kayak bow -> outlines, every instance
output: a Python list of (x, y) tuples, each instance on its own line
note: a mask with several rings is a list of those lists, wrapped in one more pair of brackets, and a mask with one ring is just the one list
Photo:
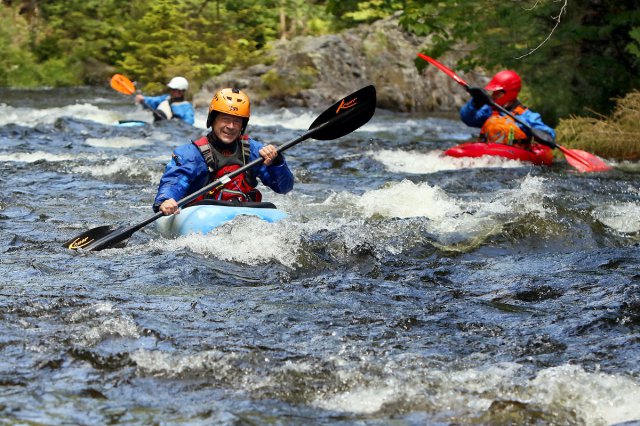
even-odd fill
[(287, 217), (286, 213), (278, 209), (271, 203), (243, 203), (239, 205), (223, 202), (206, 200), (189, 207), (183, 208), (179, 214), (162, 217), (156, 221), (157, 228), (161, 235), (167, 238), (175, 238), (192, 234), (206, 234), (240, 216), (254, 216), (268, 222), (275, 222)]
[(444, 152), (445, 155), (458, 158), (463, 157), (471, 157), (475, 158), (485, 156), (496, 156), (518, 161), (530, 162), (536, 165), (551, 165), (553, 161), (553, 153), (551, 148), (540, 144), (532, 144), (530, 150), (511, 145), (480, 142), (468, 142), (452, 147)]

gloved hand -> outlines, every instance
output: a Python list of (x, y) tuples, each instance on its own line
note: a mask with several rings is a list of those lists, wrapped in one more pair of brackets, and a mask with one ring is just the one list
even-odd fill
[(473, 98), (473, 104), (476, 109), (480, 108), (487, 104), (491, 104), (491, 98), (484, 88), (477, 87), (469, 87), (468, 92)]

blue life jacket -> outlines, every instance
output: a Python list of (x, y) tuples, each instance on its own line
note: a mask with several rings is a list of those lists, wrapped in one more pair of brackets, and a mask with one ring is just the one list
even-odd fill
[[(194, 125), (194, 111), (193, 107), (190, 102), (184, 101), (180, 101), (178, 102), (170, 102), (170, 105), (173, 116), (189, 124)], [(144, 99), (145, 104), (150, 108), (154, 110), (163, 102), (170, 99), (170, 95), (166, 94), (161, 96), (149, 97), (145, 96)]]

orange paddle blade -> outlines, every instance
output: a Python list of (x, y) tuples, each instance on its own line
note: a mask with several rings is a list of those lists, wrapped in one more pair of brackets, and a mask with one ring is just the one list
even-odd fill
[(569, 149), (561, 146), (557, 146), (565, 155), (567, 162), (581, 172), (594, 172), (607, 171), (613, 169), (605, 161), (595, 155), (585, 151), (577, 149)]
[(119, 92), (127, 95), (131, 95), (136, 92), (135, 85), (126, 77), (120, 74), (114, 74), (111, 79), (110, 84), (113, 89)]

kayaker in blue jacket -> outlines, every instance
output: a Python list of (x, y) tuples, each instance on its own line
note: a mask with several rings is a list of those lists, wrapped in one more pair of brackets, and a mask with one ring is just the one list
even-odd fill
[(261, 156), (264, 162), (233, 178), (222, 187), (217, 188), (208, 193), (204, 198), (226, 201), (247, 202), (260, 202), (262, 198), (260, 191), (256, 189), (258, 183), (257, 179), (277, 193), (285, 194), (293, 188), (294, 178), (282, 154), (272, 145), (265, 145), (244, 135), (250, 115), (250, 102), (248, 96), (238, 89), (225, 88), (215, 93), (210, 105), (207, 124), (212, 130), (209, 134), (191, 143), (183, 145), (175, 149), (160, 181), (159, 188), (153, 206), (155, 212), (161, 211), (166, 215), (180, 213), (177, 201), (199, 190), (211, 182), (239, 168)]
[(136, 95), (135, 101), (142, 104), (153, 111), (155, 121), (166, 119), (177, 118), (189, 124), (194, 125), (194, 110), (192, 105), (184, 99), (185, 93), (188, 89), (188, 81), (183, 77), (178, 76), (171, 79), (167, 86), (169, 90), (169, 94), (162, 95), (153, 97), (140, 94)]
[(547, 133), (555, 141), (555, 131), (543, 122), (540, 115), (523, 106), (517, 98), (522, 85), (520, 76), (513, 71), (505, 70), (497, 73), (484, 88), (474, 87), (468, 88), (472, 98), (461, 108), (460, 115), (463, 122), (469, 126), (481, 128), (480, 135), (480, 140), (493, 143), (500, 143), (528, 147), (531, 142), (532, 136), (529, 130), (521, 126), (510, 117), (489, 105), (490, 100), (503, 107), (527, 123), (534, 129)]

